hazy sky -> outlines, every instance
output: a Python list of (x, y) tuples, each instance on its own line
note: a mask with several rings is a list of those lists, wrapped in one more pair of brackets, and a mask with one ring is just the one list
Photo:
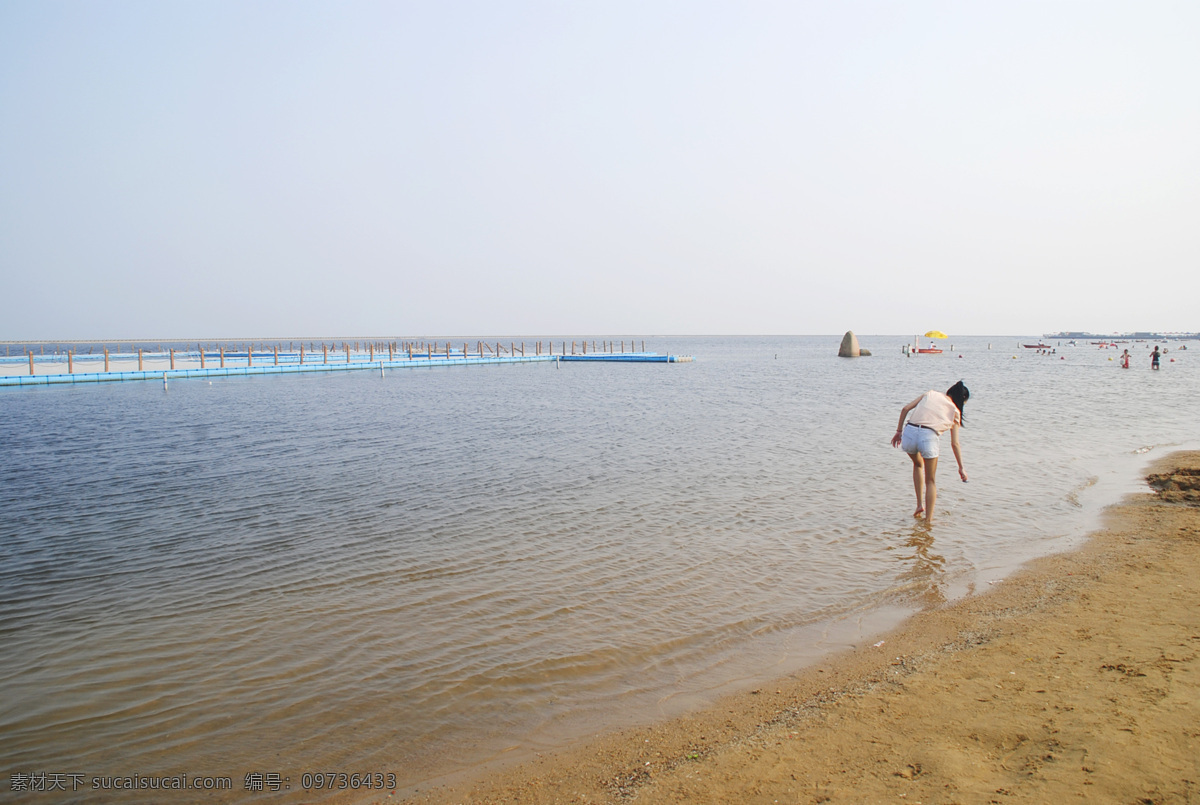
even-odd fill
[(1038, 333), (1051, 330), (1200, 330), (1200, 3), (1124, 2), (554, 2), (62, 2), (0, 0), (0, 339), (444, 334), (909, 333), (935, 328), (958, 334)]

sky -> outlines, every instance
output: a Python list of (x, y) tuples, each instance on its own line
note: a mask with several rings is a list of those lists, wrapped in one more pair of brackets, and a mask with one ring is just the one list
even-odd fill
[(1200, 330), (1200, 4), (1193, 2), (755, 2), (626, 0), (363, 2), (75, 2), (0, 0), (0, 340), (442, 335), (915, 333), (934, 328), (962, 335)]

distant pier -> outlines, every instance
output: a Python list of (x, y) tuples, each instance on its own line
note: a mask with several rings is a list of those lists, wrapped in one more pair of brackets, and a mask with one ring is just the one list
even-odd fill
[(55, 385), (85, 383), (209, 378), (257, 375), (401, 369), (542, 362), (672, 363), (693, 361), (692, 357), (646, 351), (645, 342), (621, 341), (562, 341), (536, 341), (527, 348), (525, 342), (462, 342), (460, 346), (449, 342), (302, 342), (290, 341), (284, 350), (281, 343), (244, 343), (227, 347), (224, 342), (215, 346), (196, 343), (190, 348), (158, 345), (157, 349), (135, 348), (131, 343), (126, 351), (110, 351), (106, 345), (91, 345), (87, 353), (76, 352), (78, 345), (46, 352), (46, 345), (38, 344), (38, 351), (19, 344), (24, 354), (14, 355), (13, 344), (6, 345), (5, 355), (0, 357), (0, 386)]

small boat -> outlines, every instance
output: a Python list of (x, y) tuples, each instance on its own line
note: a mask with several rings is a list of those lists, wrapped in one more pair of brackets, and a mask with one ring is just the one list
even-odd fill
[[(923, 354), (939, 354), (944, 351), (937, 347), (936, 343), (931, 341), (926, 349), (920, 346), (920, 336), (915, 337), (912, 345), (907, 347), (908, 353)], [(925, 335), (928, 337), (946, 337), (939, 331), (931, 331)], [(930, 334), (936, 332), (936, 336)]]
[(1050, 345), (1040, 343), (1035, 345), (1025, 344), (1021, 345), (1025, 348), (1042, 349), (1050, 349), (1054, 348)]

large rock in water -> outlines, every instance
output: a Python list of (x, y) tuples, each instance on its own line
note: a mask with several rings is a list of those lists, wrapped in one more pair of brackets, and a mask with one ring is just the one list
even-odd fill
[(859, 357), (861, 353), (860, 347), (856, 336), (853, 331), (847, 331), (842, 339), (838, 354), (841, 357)]

